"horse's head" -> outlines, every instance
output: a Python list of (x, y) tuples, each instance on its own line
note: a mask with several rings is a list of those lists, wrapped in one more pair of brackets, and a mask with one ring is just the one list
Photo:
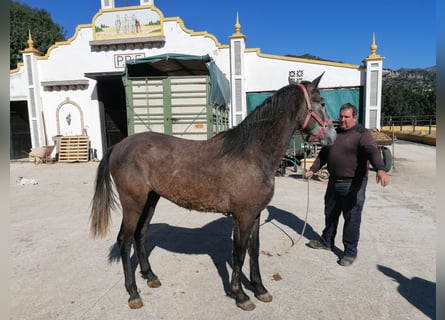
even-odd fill
[(302, 81), (299, 85), (303, 92), (305, 97), (305, 105), (308, 107), (300, 113), (300, 122), (301, 122), (299, 130), (307, 142), (318, 142), (322, 145), (329, 145), (333, 143), (336, 137), (336, 132), (331, 119), (328, 115), (325, 106), (324, 98), (319, 94), (318, 85), (323, 75), (322, 74), (311, 82), (307, 81)]

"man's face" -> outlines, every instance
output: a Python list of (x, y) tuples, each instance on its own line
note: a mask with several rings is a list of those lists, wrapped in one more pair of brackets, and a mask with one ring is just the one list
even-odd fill
[(347, 130), (355, 126), (356, 124), (356, 122), (357, 116), (353, 116), (353, 110), (351, 109), (344, 109), (340, 112), (339, 123), (339, 128), (343, 130)]

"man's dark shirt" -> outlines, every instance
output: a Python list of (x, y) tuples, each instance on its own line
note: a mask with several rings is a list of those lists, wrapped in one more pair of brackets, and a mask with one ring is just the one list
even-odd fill
[(320, 151), (310, 170), (316, 173), (323, 165), (327, 164), (327, 168), (331, 179), (345, 179), (356, 178), (360, 179), (367, 176), (369, 165), (369, 161), (375, 170), (384, 170), (385, 166), (376, 142), (370, 132), (359, 124), (348, 130), (342, 130), (337, 127), (337, 136), (333, 145), (323, 147)]

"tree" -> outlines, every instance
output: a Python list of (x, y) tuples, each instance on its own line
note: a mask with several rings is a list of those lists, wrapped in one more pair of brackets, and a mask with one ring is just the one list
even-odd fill
[(401, 69), (397, 71), (392, 75), (383, 78), (382, 93), (382, 116), (418, 116), (423, 115), (436, 116), (436, 89), (435, 84), (436, 74), (435, 67), (428, 69)]
[(27, 43), (30, 30), (34, 43), (34, 47), (43, 54), (47, 53), (48, 48), (56, 42), (65, 40), (67, 31), (61, 26), (53, 22), (53, 21), (49, 12), (43, 9), (34, 9), (25, 4), (22, 4), (16, 1), (11, 0), (10, 5), (10, 69), (13, 69), (17, 67), (17, 63), (21, 60), (21, 55), (20, 51), (25, 49), (28, 45)]

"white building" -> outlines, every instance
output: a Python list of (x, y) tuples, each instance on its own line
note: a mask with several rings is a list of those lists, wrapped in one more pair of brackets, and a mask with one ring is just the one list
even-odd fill
[[(31, 29), (27, 48), (23, 52), (23, 62), (10, 72), (11, 130), (11, 158), (23, 157), (30, 148), (54, 144), (56, 136), (88, 136), (90, 148), (96, 150), (99, 160), (107, 148), (127, 135), (139, 130), (136, 123), (140, 117), (147, 130), (162, 131), (162, 127), (150, 125), (148, 105), (142, 116), (129, 114), (137, 103), (136, 98), (130, 96), (134, 90), (145, 91), (161, 90), (161, 97), (155, 98), (146, 96), (139, 105), (165, 102), (165, 88), (159, 89), (163, 84), (154, 81), (172, 76), (177, 78), (186, 74), (187, 64), (182, 66), (182, 72), (174, 73), (168, 63), (162, 65), (164, 76), (152, 75), (149, 70), (145, 72), (131, 91), (125, 78), (126, 62), (131, 63), (156, 56), (181, 55), (208, 56), (221, 74), (225, 75), (230, 90), (226, 105), (227, 111), (227, 126), (235, 126), (259, 103), (276, 90), (288, 84), (289, 80), (312, 80), (324, 72), (320, 85), (321, 92), (327, 102), (328, 111), (333, 118), (337, 118), (340, 105), (348, 101), (359, 107), (359, 121), (369, 128), (380, 128), (382, 72), (383, 58), (377, 54), (375, 40), (373, 35), (369, 55), (358, 65), (273, 55), (262, 53), (260, 48), (246, 48), (246, 36), (242, 33), (237, 15), (234, 31), (228, 44), (223, 44), (210, 33), (190, 31), (182, 19), (165, 17), (152, 0), (140, 0), (140, 6), (116, 8), (113, 0), (101, 0), (102, 8), (93, 18), (90, 24), (79, 25), (73, 37), (63, 42), (55, 43), (43, 57), (33, 46)], [(193, 129), (195, 133), (202, 129), (210, 133), (208, 126), (195, 123)], [(174, 118), (164, 117), (165, 124)], [(188, 130), (193, 122), (189, 122), (184, 130)], [(24, 124), (17, 119), (27, 119)], [(165, 133), (171, 133), (171, 127)], [(147, 86), (143, 85), (144, 78)]]

